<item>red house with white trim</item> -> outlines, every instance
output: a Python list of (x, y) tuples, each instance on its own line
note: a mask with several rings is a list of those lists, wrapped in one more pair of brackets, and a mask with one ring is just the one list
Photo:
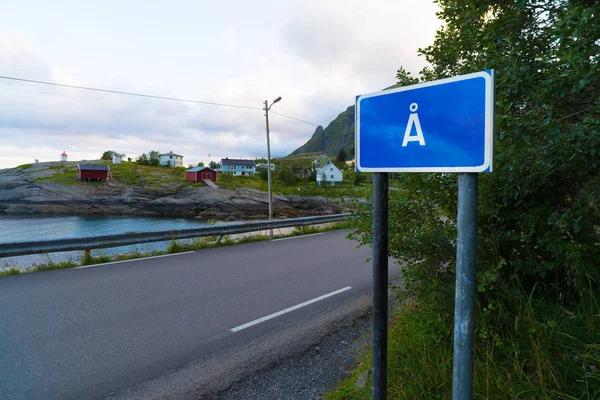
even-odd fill
[(201, 167), (196, 167), (186, 170), (186, 181), (198, 182), (206, 180), (209, 180), (213, 182), (217, 182), (217, 172), (209, 167), (205, 167), (199, 166)]
[(110, 179), (110, 168), (106, 165), (90, 165), (78, 164), (78, 180), (95, 181), (106, 181)]

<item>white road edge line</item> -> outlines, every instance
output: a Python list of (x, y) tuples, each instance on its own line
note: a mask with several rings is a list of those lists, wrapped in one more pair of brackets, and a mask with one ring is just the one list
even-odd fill
[(314, 303), (319, 301), (346, 291), (353, 288), (349, 286), (335, 291), (313, 299), (291, 307), (272, 314), (266, 316), (247, 323), (230, 329), (232, 332), (236, 332), (266, 321), (298, 309)]
[(122, 263), (137, 261), (141, 261), (150, 259), (166, 257), (175, 256), (194, 253), (194, 251), (187, 251), (189, 252), (185, 252), (170, 254), (155, 256), (139, 258), (127, 260), (118, 261), (105, 263), (96, 264), (84, 266), (75, 267), (74, 269), (79, 269), (96, 267)]
[(290, 237), (275, 239), (272, 240), (272, 242), (277, 241), (293, 239), (301, 238), (311, 236), (319, 235), (323, 235), (324, 233), (322, 232), (320, 233), (315, 233), (311, 234), (301, 235)]

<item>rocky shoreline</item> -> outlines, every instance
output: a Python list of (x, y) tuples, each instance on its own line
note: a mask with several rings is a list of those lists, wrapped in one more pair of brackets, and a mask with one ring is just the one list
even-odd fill
[[(168, 198), (161, 198), (151, 201), (138, 200), (134, 201), (102, 200), (58, 200), (52, 201), (16, 200), (0, 201), (0, 213), (23, 214), (87, 215), (136, 216), (144, 216), (190, 218), (202, 220), (220, 220), (235, 221), (242, 220), (263, 219), (268, 217), (268, 204), (267, 199), (257, 199), (253, 196), (240, 196), (215, 202), (186, 202), (178, 201)], [(273, 196), (274, 218), (288, 218), (312, 215), (326, 215), (340, 212), (340, 207), (325, 199), (320, 198), (292, 196)]]
[[(268, 217), (268, 200), (267, 193), (255, 189), (239, 188), (234, 190), (216, 189), (206, 186), (183, 186), (177, 183), (155, 187), (139, 185), (126, 185), (113, 180), (103, 184), (63, 183), (45, 179), (52, 174), (52, 163), (40, 163), (28, 168), (19, 168), (0, 170), (0, 213), (41, 214), (173, 217), (194, 219), (223, 221), (263, 219)], [(340, 207), (332, 201), (319, 197), (310, 197), (273, 195), (274, 218), (286, 218), (310, 215), (325, 215), (340, 212)]]

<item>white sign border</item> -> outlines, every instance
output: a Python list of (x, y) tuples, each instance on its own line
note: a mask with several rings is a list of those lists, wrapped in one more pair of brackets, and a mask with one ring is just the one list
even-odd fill
[[(356, 130), (355, 146), (356, 150), (356, 168), (358, 172), (446, 172), (450, 173), (467, 172), (477, 173), (480, 172), (492, 172), (493, 168), (493, 144), (495, 95), (494, 90), (494, 69), (489, 73), (484, 71), (428, 82), (413, 85), (361, 95), (356, 100), (355, 124)], [(486, 91), (485, 96), (485, 121), (484, 144), (484, 163), (478, 166), (460, 167), (380, 167), (374, 168), (362, 167), (360, 163), (360, 122), (359, 118), (361, 101), (367, 98), (393, 94), (399, 92), (417, 89), (475, 78), (484, 78)]]

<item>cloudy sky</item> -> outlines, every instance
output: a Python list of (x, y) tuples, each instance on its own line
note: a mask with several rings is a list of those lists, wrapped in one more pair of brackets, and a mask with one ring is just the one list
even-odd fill
[[(401, 66), (416, 74), (426, 63), (416, 50), (430, 44), (440, 23), (435, 16), (437, 6), (427, 0), (284, 0), (238, 1), (172, 0), (101, 0), (0, 0), (0, 75), (58, 83), (254, 107), (258, 109), (231, 108), (117, 95), (19, 82), (0, 79), (0, 169), (25, 163), (57, 160), (64, 149), (71, 160), (96, 159), (106, 150), (111, 149), (134, 157), (151, 150), (184, 154), (184, 165), (228, 157), (265, 157), (266, 147), (263, 102), (281, 95), (283, 99), (271, 110), (324, 127), (354, 101), (355, 95), (377, 91), (395, 82), (395, 71)], [(315, 126), (270, 113), (272, 156), (277, 157), (286, 155), (307, 141), (315, 130)]]

